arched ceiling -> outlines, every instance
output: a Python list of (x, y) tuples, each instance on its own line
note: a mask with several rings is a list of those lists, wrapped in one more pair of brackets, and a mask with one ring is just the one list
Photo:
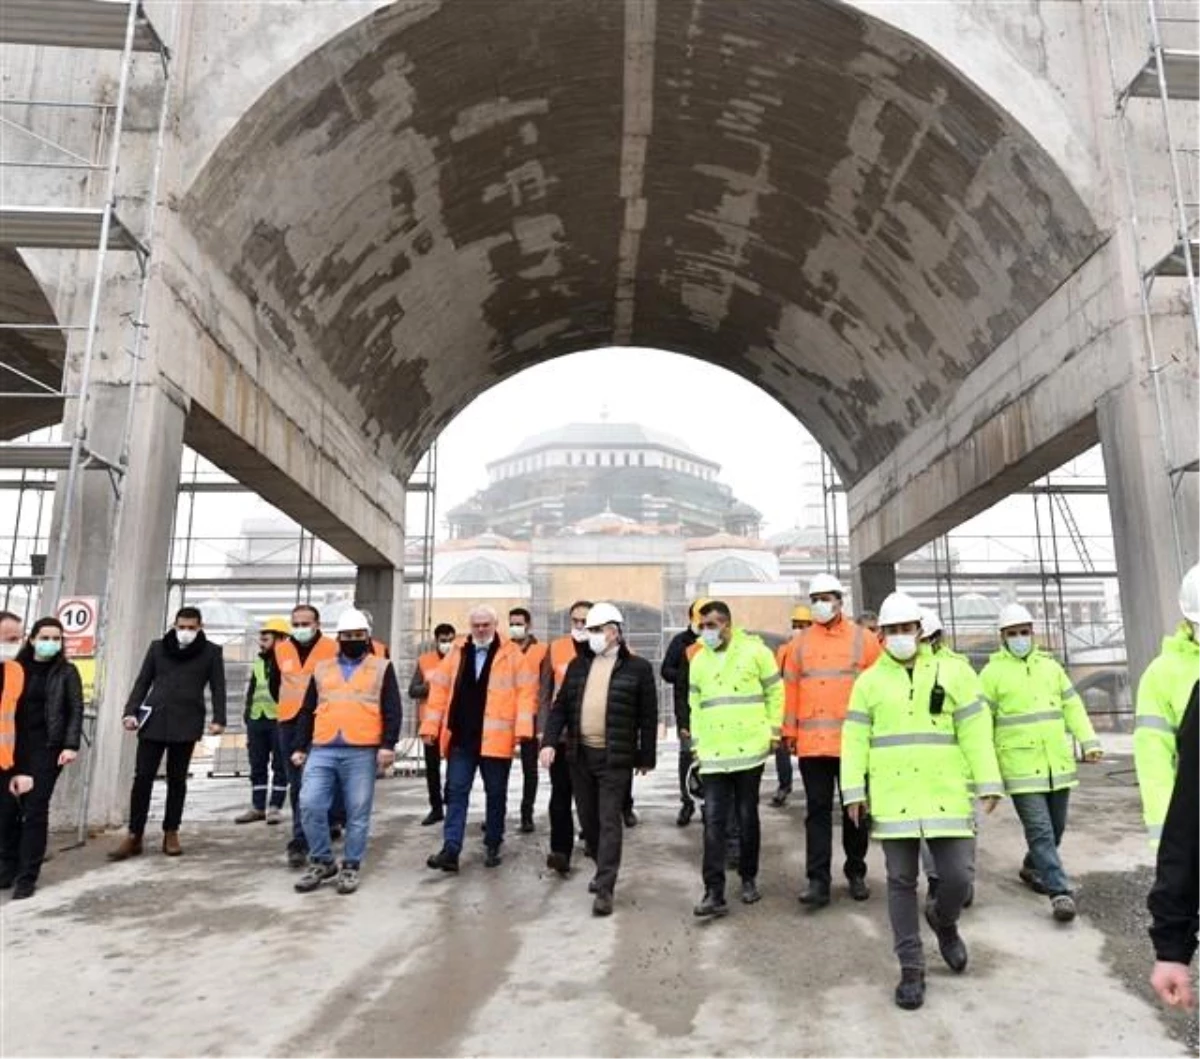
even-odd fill
[[(40, 329), (57, 323), (56, 317), (39, 283), (16, 250), (0, 248), (0, 322), (6, 325), (0, 332), (0, 395), (0, 441), (9, 440), (59, 422), (62, 415), (62, 400), (44, 396), (47, 386), (57, 389), (60, 385), (66, 351), (66, 339), (64, 331)], [(18, 330), (15, 325), (35, 325), (35, 330)]]
[[(253, 105), (187, 192), (183, 215), (217, 263), (229, 271), (285, 346), (301, 357), (318, 356), (354, 398), (348, 410), (402, 474), (456, 412), (501, 378), (558, 355), (615, 343), (686, 352), (754, 380), (802, 419), (853, 484), (942, 403), (964, 377), (1049, 295), (1102, 240), (1074, 189), (1035, 141), (962, 76), (918, 42), (832, 0), (760, 0), (755, 5), (697, 0), (628, 4), (607, 0), (510, 0), (503, 4), (446, 0), (384, 8), (310, 56)], [(664, 401), (689, 401), (686, 372)]]

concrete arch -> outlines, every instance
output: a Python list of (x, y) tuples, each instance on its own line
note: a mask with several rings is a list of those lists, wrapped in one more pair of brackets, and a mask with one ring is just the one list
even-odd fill
[(0, 398), (0, 441), (9, 440), (60, 422), (62, 415), (62, 400), (36, 395), (45, 391), (22, 374), (56, 389), (60, 386), (67, 347), (66, 332), (41, 329), (59, 323), (46, 291), (19, 251), (0, 248), (0, 323), (34, 325), (38, 330), (0, 330), (0, 365), (10, 365), (23, 375), (0, 368), (0, 392), (19, 396)]
[(1087, 259), (1103, 238), (1087, 206), (1050, 153), (1006, 112), (922, 42), (852, 7), (829, 0), (764, 5), (672, 4), (518, 0), (503, 7), (464, 3), (396, 5), (378, 10), (317, 50), (270, 87), (213, 152), (183, 200), (182, 220), (251, 302), (283, 349), (342, 384), (346, 414), (402, 476), (450, 418), (484, 389), (530, 365), (586, 348), (628, 343), (690, 354), (747, 376), (796, 414), (831, 453), (848, 484), (860, 480), (913, 431), (937, 417), (963, 381)]

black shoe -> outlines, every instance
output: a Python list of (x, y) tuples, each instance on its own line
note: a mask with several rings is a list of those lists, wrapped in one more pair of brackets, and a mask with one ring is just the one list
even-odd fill
[(1075, 903), (1071, 894), (1059, 894), (1051, 898), (1052, 915), (1055, 920), (1061, 922), (1071, 922), (1076, 916), (1077, 912)]
[(679, 827), (684, 827), (688, 825), (692, 819), (695, 813), (695, 806), (694, 801), (682, 804), (676, 819), (676, 825)]
[(287, 851), (287, 861), (289, 868), (296, 869), (302, 868), (306, 865), (308, 858), (308, 851), (302, 848), (290, 847)]
[(553, 852), (548, 855), (546, 863), (547, 867), (561, 876), (565, 878), (570, 874), (570, 857), (566, 854)]
[(791, 789), (780, 787), (771, 798), (770, 805), (776, 808), (781, 808), (785, 806), (791, 794)]
[(923, 1005), (925, 990), (925, 974), (921, 968), (901, 968), (901, 979), (895, 990), (895, 1004), (905, 1010), (917, 1010)]
[(597, 893), (593, 903), (593, 915), (600, 917), (606, 917), (611, 915), (613, 911), (613, 898), (611, 894), (605, 893)]
[(937, 937), (939, 950), (944, 960), (953, 971), (960, 973), (965, 970), (968, 962), (968, 954), (966, 946), (958, 932), (957, 926), (943, 927), (938, 924), (935, 906), (927, 903), (925, 909), (926, 920)]
[(455, 873), (459, 871), (459, 855), (444, 848), (437, 853), (427, 858), (427, 867), (434, 870), (440, 870), (444, 872)]
[(484, 860), (485, 867), (492, 868), (497, 867), (502, 863), (502, 859), (499, 845), (494, 846), (490, 845), (486, 847), (485, 862)]
[(699, 918), (718, 918), (728, 915), (729, 909), (724, 896), (707, 891), (702, 900), (694, 909), (694, 915)]
[(294, 884), (294, 888), (297, 892), (304, 893), (315, 891), (325, 881), (338, 875), (337, 865), (331, 862), (314, 862), (309, 864), (305, 872)]
[(1048, 895), (1048, 891), (1038, 875), (1033, 869), (1023, 866), (1020, 870), (1019, 877), (1023, 883), (1035, 893), (1042, 895)]
[(337, 876), (337, 892), (342, 895), (350, 895), (357, 891), (359, 884), (359, 866), (351, 864), (343, 864)]
[(827, 906), (831, 901), (830, 884), (819, 880), (809, 880), (808, 887), (798, 898), (800, 903), (811, 908), (818, 908)]
[(870, 889), (864, 877), (853, 877), (848, 880), (850, 894), (853, 900), (858, 901), (865, 901), (869, 899), (870, 895)]
[(441, 809), (432, 809), (421, 821), (421, 826), (425, 827), (435, 825), (444, 821), (444, 811)]
[(761, 893), (757, 887), (755, 879), (747, 879), (742, 881), (741, 898), (742, 902), (747, 905), (757, 903), (761, 898)]
[(15, 881), (11, 898), (13, 901), (27, 899), (35, 895), (36, 890), (36, 883), (25, 879)]
[(535, 825), (532, 813), (527, 814), (522, 813), (521, 818), (520, 829), (521, 833), (535, 833)]
[(623, 811), (623, 820), (625, 828), (635, 828), (639, 823), (639, 818), (637, 814), (633, 809)]
[(598, 882), (594, 876), (589, 882), (588, 887), (588, 892), (591, 894), (599, 894)]

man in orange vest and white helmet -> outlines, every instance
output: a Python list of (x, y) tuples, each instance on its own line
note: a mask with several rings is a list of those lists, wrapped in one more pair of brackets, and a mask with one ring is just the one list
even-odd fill
[[(418, 729), (424, 719), (426, 706), (430, 692), (429, 682), (433, 674), (452, 649), (456, 636), (454, 626), (447, 623), (439, 623), (434, 630), (434, 648), (421, 654), (417, 660), (408, 690), (409, 697), (416, 705)], [(421, 826), (431, 826), (444, 821), (444, 814), (440, 751), (436, 742), (426, 742), (424, 748), (425, 773), (430, 811), (421, 821)]]
[[(311, 892), (336, 875), (338, 893), (349, 894), (357, 891), (361, 866), (366, 852), (377, 771), (392, 767), (401, 721), (401, 699), (395, 671), (390, 662), (373, 653), (367, 616), (350, 607), (337, 620), (337, 656), (316, 664), (297, 717), (292, 764), (305, 770), (300, 802), (302, 819), (309, 850), (309, 867), (295, 885), (297, 892)], [(336, 791), (340, 790), (346, 814), (346, 841), (340, 872), (335, 864), (331, 846), (330, 817)]]
[(456, 645), (430, 679), (430, 694), (420, 734), (425, 742), (438, 741), (446, 763), (446, 815), (442, 850), (427, 859), (431, 869), (457, 873), (463, 844), (470, 793), (477, 772), (482, 774), (486, 795), (485, 847), (487, 868), (501, 864), (500, 848), (503, 843), (508, 784), (514, 751), (519, 740), (533, 738), (537, 674), (530, 669), (518, 645), (497, 635), (497, 613), (490, 607), (480, 605), (470, 613), (470, 638), (465, 645)]
[[(806, 871), (808, 885), (799, 902), (813, 909), (829, 905), (831, 889), (833, 795), (840, 771), (841, 732), (855, 678), (873, 664), (881, 652), (878, 638), (842, 614), (844, 590), (839, 580), (829, 573), (816, 574), (808, 588), (813, 625), (797, 634), (790, 646), (784, 666), (785, 698), (784, 737), (795, 747), (806, 798)], [(852, 821), (842, 806), (844, 866), (852, 898), (862, 901), (870, 897), (865, 878), (869, 828), (865, 821), (861, 826)]]
[[(773, 808), (783, 808), (792, 794), (794, 775), (791, 760), (791, 752), (785, 740), (781, 740), (775, 754), (778, 787), (770, 802)], [(792, 639), (800, 632), (812, 625), (812, 616), (810, 607), (806, 605), (796, 605), (791, 614)], [(780, 646), (776, 653), (776, 659), (781, 676), (784, 671), (786, 659), (793, 641), (789, 640)]]

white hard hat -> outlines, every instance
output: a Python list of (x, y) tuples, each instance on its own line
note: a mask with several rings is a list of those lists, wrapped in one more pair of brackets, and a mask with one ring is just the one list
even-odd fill
[(1181, 584), (1179, 599), (1179, 605), (1184, 617), (1193, 622), (1200, 622), (1200, 562), (1191, 568), (1185, 575)]
[(923, 607), (921, 615), (921, 635), (922, 639), (927, 639), (940, 632), (944, 632), (944, 627), (938, 612)]
[(878, 621), (881, 628), (914, 622), (922, 622), (922, 609), (917, 601), (908, 594), (901, 592), (893, 592), (886, 597), (879, 611)]
[(1027, 624), (1033, 624), (1033, 616), (1027, 608), (1017, 603), (1011, 603), (1004, 606), (1000, 611), (998, 618), (998, 628), (1002, 630), (1015, 626)]
[(808, 593), (810, 597), (825, 593), (836, 593), (844, 596), (844, 588), (836, 576), (828, 573), (819, 573), (812, 578), (809, 585)]
[(623, 618), (620, 611), (613, 604), (601, 602), (592, 606), (589, 611), (585, 620), (587, 629), (597, 628), (610, 623), (623, 624)]
[(336, 628), (336, 633), (364, 631), (370, 632), (370, 625), (365, 613), (353, 608), (347, 608), (339, 617)]

